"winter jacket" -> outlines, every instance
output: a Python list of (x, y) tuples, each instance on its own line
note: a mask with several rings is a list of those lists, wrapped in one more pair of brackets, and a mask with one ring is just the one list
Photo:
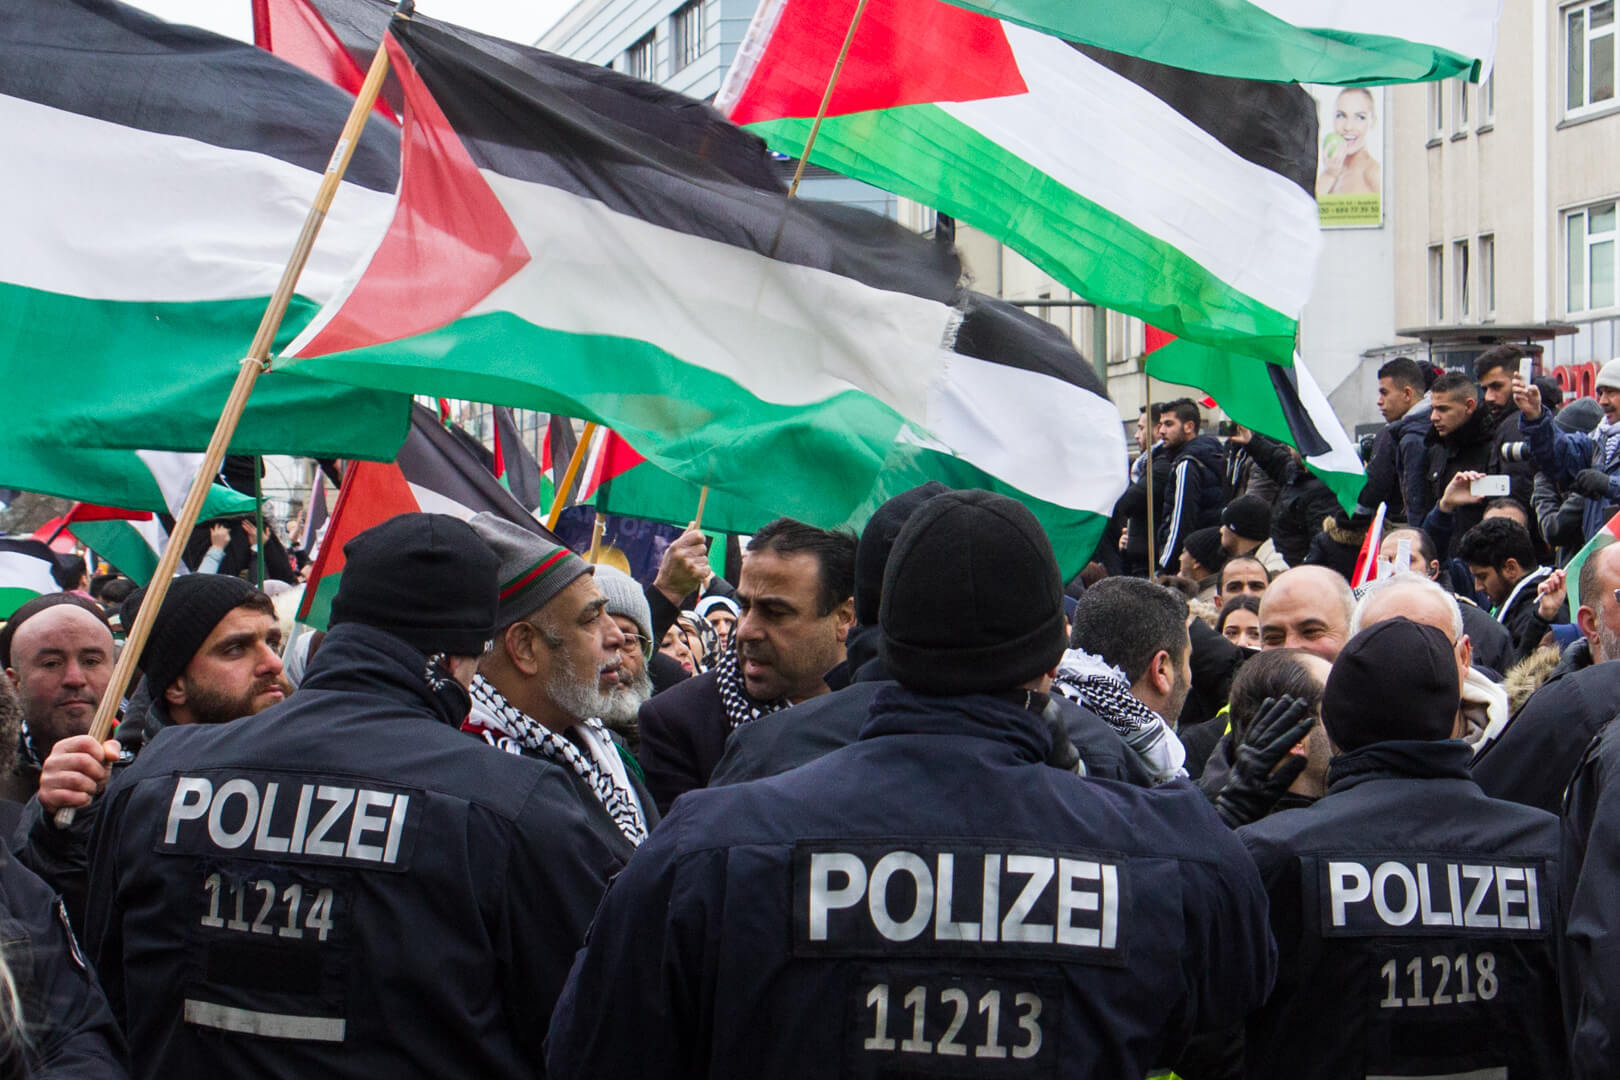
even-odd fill
[[(1126, 529), (1125, 566), (1127, 574), (1145, 574), (1148, 568), (1148, 537), (1150, 533), (1148, 509), (1148, 487), (1145, 474), (1148, 459), (1146, 454), (1140, 456), (1131, 464), (1131, 483), (1115, 505), (1112, 520)], [(1152, 489), (1155, 500), (1161, 499), (1169, 484), (1172, 455), (1165, 452), (1161, 444), (1154, 444), (1152, 455)], [(1156, 514), (1154, 523), (1155, 527), (1162, 521)]]
[(92, 853), (87, 942), (143, 1076), (442, 1076), (531, 1077), (539, 1072), (545, 1023), (607, 881), (621, 866), (568, 776), (558, 766), (501, 752), (457, 730), (468, 708), (467, 693), (443, 678), (430, 689), (424, 654), (385, 632), (350, 622), (330, 631), (296, 696), (261, 713), (223, 725), (174, 727), (152, 742), (108, 787)]
[(1323, 520), (1340, 509), (1337, 498), (1324, 482), (1296, 460), (1288, 447), (1280, 442), (1257, 435), (1250, 442), (1250, 451), (1259, 465), (1278, 482), (1279, 488), (1272, 514), (1271, 539), (1277, 553), (1291, 566), (1303, 565), (1309, 552), (1313, 538), (1321, 532)]
[(1590, 653), (1582, 640), (1566, 650), (1565, 662), (1529, 699), (1494, 742), (1484, 748), (1471, 766), (1474, 777), (1486, 794), (1557, 813), (1566, 787), (1588, 743), (1620, 710), (1620, 663), (1598, 663), (1574, 671), (1574, 662)]
[(1425, 441), (1432, 429), (1430, 421), (1430, 398), (1426, 395), (1403, 416), (1385, 426), (1374, 439), (1372, 457), (1367, 469), (1367, 481), (1357, 501), (1367, 514), (1375, 513), (1380, 502), (1387, 504), (1386, 521), (1420, 522), (1434, 501), (1429, 492), (1426, 477), (1427, 448)]
[(1583, 521), (1587, 499), (1577, 493), (1563, 491), (1544, 473), (1537, 470), (1532, 488), (1531, 503), (1540, 533), (1547, 545), (1552, 548), (1558, 565), (1565, 565), (1584, 544)]
[(1620, 885), (1615, 876), (1620, 863), (1620, 742), (1620, 728), (1610, 723), (1587, 745), (1571, 781), (1563, 807), (1561, 860), (1563, 890), (1568, 912), (1564, 942), (1563, 989), (1565, 1025), (1570, 1037), (1570, 1076), (1578, 1080), (1607, 1080), (1620, 1072), (1620, 958), (1620, 910), (1614, 901)]
[[(1453, 477), (1461, 471), (1488, 472), (1494, 442), (1495, 430), (1488, 408), (1478, 407), (1459, 429), (1443, 437), (1431, 428), (1425, 440), (1427, 447), (1426, 474), (1430, 495), (1436, 505)], [(1453, 514), (1453, 533), (1450, 543), (1442, 550), (1442, 559), (1451, 556), (1460, 537), (1483, 518), (1485, 503), (1459, 507)]]
[(1003, 1064), (1008, 1075), (1137, 1077), (1174, 1060), (1194, 1033), (1231, 1026), (1265, 999), (1275, 956), (1255, 868), (1199, 792), (1182, 780), (1152, 790), (1074, 775), (1043, 765), (1053, 745), (1045, 719), (1007, 696), (931, 697), (885, 686), (857, 742), (774, 778), (691, 793), (682, 799), (609, 890), (553, 1018), (546, 1059), (553, 1077), (801, 1077), (903, 1075), (989, 1075), (974, 1062)]
[(1359, 1080), (1371, 1076), (1559, 1077), (1565, 1057), (1556, 969), (1560, 917), (1557, 820), (1547, 813), (1486, 797), (1468, 777), (1468, 745), (1449, 739), (1441, 742), (1384, 742), (1338, 756), (1330, 766), (1328, 794), (1309, 808), (1277, 813), (1238, 831), (1265, 880), (1280, 960), (1278, 981), (1270, 1000), (1247, 1022), (1247, 1080), (1309, 1076), (1314, 1080)]
[(1220, 525), (1221, 513), (1225, 505), (1223, 484), (1225, 451), (1213, 436), (1197, 435), (1181, 446), (1172, 461), (1169, 478), (1162, 492), (1155, 492), (1161, 511), (1157, 520), (1158, 538), (1158, 572), (1176, 574), (1182, 546), (1187, 536), (1198, 529)]
[(1591, 538), (1620, 508), (1620, 438), (1611, 439), (1607, 446), (1599, 437), (1602, 426), (1590, 434), (1578, 431), (1564, 431), (1556, 425), (1549, 411), (1544, 409), (1536, 421), (1522, 420), (1520, 425), (1539, 469), (1561, 487), (1567, 487), (1578, 473), (1589, 468), (1599, 469), (1609, 476), (1608, 494), (1602, 498), (1586, 498), (1582, 519), (1582, 542)]
[[(1527, 442), (1519, 424), (1523, 414), (1512, 406), (1494, 418), (1495, 431), (1487, 472), (1494, 475), (1507, 475), (1510, 479), (1509, 496), (1526, 506), (1530, 506), (1534, 481), (1538, 470), (1535, 461), (1527, 446), (1520, 446)], [(1510, 457), (1504, 447), (1514, 447), (1514, 456)]]
[(1465, 597), (1456, 597), (1463, 618), (1464, 628), (1473, 647), (1473, 665), (1487, 669), (1498, 676), (1503, 675), (1514, 662), (1514, 639), (1505, 626)]
[(1330, 514), (1322, 523), (1321, 531), (1311, 538), (1308, 552), (1302, 562), (1307, 565), (1325, 566), (1338, 572), (1348, 581), (1352, 579), (1359, 554), (1365, 539), (1367, 524), (1353, 527)]
[(1553, 623), (1569, 622), (1567, 600), (1550, 622), (1541, 618), (1537, 610), (1538, 604), (1537, 587), (1552, 571), (1552, 567), (1537, 567), (1519, 580), (1495, 617), (1508, 630), (1513, 640), (1515, 662), (1529, 655), (1536, 650)]

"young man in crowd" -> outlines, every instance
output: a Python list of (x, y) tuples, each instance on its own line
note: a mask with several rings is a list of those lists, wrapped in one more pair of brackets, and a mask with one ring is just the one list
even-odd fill
[(1157, 429), (1164, 453), (1171, 458), (1170, 474), (1163, 491), (1155, 490), (1157, 512), (1158, 573), (1173, 573), (1178, 571), (1182, 548), (1188, 536), (1196, 530), (1220, 525), (1224, 499), (1223, 474), (1226, 452), (1213, 436), (1200, 434), (1201, 415), (1195, 402), (1182, 398), (1164, 405)]

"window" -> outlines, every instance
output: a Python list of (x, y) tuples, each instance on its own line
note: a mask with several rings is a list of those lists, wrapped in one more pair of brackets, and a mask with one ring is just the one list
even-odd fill
[(703, 51), (703, 0), (691, 0), (676, 11), (671, 18), (671, 71), (679, 71), (696, 61)]
[(1494, 83), (1495, 73), (1494, 68), (1491, 74), (1479, 87), (1479, 124), (1481, 130), (1493, 126), (1495, 118), (1495, 88)]
[(1459, 320), (1467, 320), (1471, 314), (1470, 279), (1470, 253), (1468, 241), (1457, 241), (1452, 245), (1453, 251), (1454, 292), (1455, 300), (1454, 308), (1456, 316)]
[(1427, 85), (1427, 90), (1429, 101), (1429, 136), (1431, 141), (1440, 139), (1444, 134), (1445, 130), (1444, 121), (1444, 92), (1440, 83), (1430, 81)]
[(1566, 216), (1566, 286), (1567, 308), (1569, 312), (1596, 311), (1616, 306), (1616, 262), (1617, 258), (1616, 203), (1612, 201), (1570, 212)]
[(1479, 272), (1479, 297), (1482, 316), (1488, 319), (1493, 316), (1496, 310), (1496, 294), (1494, 234), (1487, 234), (1479, 237), (1478, 242)]
[(1453, 87), (1453, 99), (1452, 110), (1453, 134), (1465, 134), (1469, 121), (1469, 102), (1468, 91), (1469, 85), (1466, 79), (1458, 78), (1450, 80)]
[(654, 33), (650, 32), (634, 43), (625, 53), (625, 72), (635, 78), (648, 81), (652, 80), (653, 61)]
[(1434, 244), (1428, 250), (1428, 285), (1430, 322), (1437, 324), (1445, 318), (1443, 269), (1443, 246)]
[(1615, 95), (1615, 0), (1603, 0), (1565, 8), (1566, 94), (1566, 112), (1575, 115), (1612, 102)]

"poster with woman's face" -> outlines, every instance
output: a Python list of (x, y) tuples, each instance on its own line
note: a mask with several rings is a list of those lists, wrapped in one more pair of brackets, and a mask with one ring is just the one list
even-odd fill
[(1316, 192), (1322, 228), (1380, 227), (1383, 223), (1382, 128), (1385, 100), (1383, 88), (1370, 88), (1311, 85), (1305, 86), (1317, 103), (1319, 126)]

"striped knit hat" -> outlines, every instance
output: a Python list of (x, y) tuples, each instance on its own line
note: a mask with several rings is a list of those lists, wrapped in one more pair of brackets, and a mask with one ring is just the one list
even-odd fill
[(500, 559), (497, 628), (505, 627), (538, 611), (576, 579), (592, 572), (593, 567), (569, 549), (520, 525), (486, 511), (473, 517), (469, 523)]

